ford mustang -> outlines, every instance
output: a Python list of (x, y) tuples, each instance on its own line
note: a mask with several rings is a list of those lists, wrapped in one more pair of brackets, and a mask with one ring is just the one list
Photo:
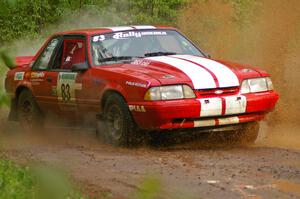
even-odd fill
[(157, 132), (161, 133), (170, 132), (181, 129), (192, 129), (196, 131), (225, 131), (229, 129), (237, 141), (252, 143), (256, 140), (259, 129), (259, 123), (275, 106), (279, 96), (274, 90), (269, 74), (262, 70), (249, 66), (221, 60), (212, 59), (175, 28), (167, 27), (141, 26), (110, 27), (69, 31), (55, 34), (48, 39), (35, 56), (16, 57), (15, 67), (8, 71), (5, 83), (7, 93), (11, 96), (11, 103), (10, 120), (19, 121), (25, 130), (42, 126), (47, 115), (54, 114), (61, 118), (78, 119), (83, 122), (87, 118), (94, 118), (97, 134), (107, 142), (117, 145), (126, 145), (134, 143), (145, 132)]

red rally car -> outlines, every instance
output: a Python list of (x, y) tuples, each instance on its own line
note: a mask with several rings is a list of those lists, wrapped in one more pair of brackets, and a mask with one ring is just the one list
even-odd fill
[(18, 120), (24, 127), (29, 128), (42, 125), (45, 118), (51, 112), (63, 118), (82, 117), (93, 115), (98, 133), (105, 141), (118, 145), (126, 145), (135, 141), (140, 135), (141, 130), (145, 132), (153, 131), (163, 133), (167, 130), (190, 129), (202, 131), (223, 131), (228, 130), (235, 135), (235, 139), (248, 142), (254, 142), (257, 136), (259, 128), (258, 121), (262, 120), (268, 112), (273, 109), (278, 99), (278, 95), (273, 89), (272, 81), (266, 72), (256, 68), (225, 61), (212, 59), (198, 48), (188, 39), (174, 28), (166, 27), (142, 26), (133, 26), (129, 27), (110, 27), (94, 29), (87, 29), (58, 33), (51, 36), (34, 57), (16, 57), (16, 67), (8, 72), (5, 83), (6, 89), (12, 100), (9, 118), (13, 120)]

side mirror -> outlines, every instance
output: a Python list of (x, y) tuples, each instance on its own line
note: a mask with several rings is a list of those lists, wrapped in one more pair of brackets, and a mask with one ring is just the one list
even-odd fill
[(88, 66), (87, 62), (81, 62), (83, 63), (74, 64), (72, 67), (72, 71), (75, 72), (82, 72), (88, 70), (89, 66)]
[(210, 54), (206, 54), (207, 57), (210, 58), (211, 58), (211, 55)]
[(34, 61), (30, 62), (30, 66), (29, 64), (30, 68), (32, 68), (35, 62), (36, 61)]

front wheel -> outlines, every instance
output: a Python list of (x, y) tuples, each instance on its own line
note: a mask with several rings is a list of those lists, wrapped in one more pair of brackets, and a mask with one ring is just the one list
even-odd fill
[(26, 90), (25, 90), (20, 93), (20, 94), (18, 98), (17, 107), (17, 113), (18, 119), (21, 125), (24, 129), (24, 130), (29, 131), (34, 130), (43, 126), (44, 120), (44, 119), (43, 115), (34, 98), (30, 91)]
[(104, 106), (103, 114), (101, 118), (98, 118), (97, 123), (97, 136), (101, 138), (105, 142), (117, 146), (129, 146), (135, 144), (141, 140), (141, 135), (143, 134), (138, 134), (137, 128), (126, 103), (124, 99), (119, 95), (113, 93), (108, 97)]

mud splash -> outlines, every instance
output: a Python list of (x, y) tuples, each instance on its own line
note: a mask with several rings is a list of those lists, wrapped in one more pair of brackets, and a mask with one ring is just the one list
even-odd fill
[(261, 141), (274, 146), (291, 147), (299, 149), (300, 141), (299, 137), (300, 131), (300, 125), (298, 121), (300, 114), (298, 100), (300, 97), (299, 89), (300, 81), (300, 59), (299, 55), (300, 51), (300, 1), (294, 0), (287, 1), (273, 0), (251, 1), (243, 11), (248, 14), (239, 19), (236, 18), (236, 11), (233, 5), (215, 0), (211, 0), (206, 3), (193, 1), (182, 11), (179, 21), (179, 28), (186, 34), (205, 51), (211, 53), (213, 57), (228, 60), (254, 65), (269, 72), (275, 85), (276, 90), (280, 93), (280, 100), (275, 111), (269, 115), (265, 126), (262, 133), (268, 138)]
[(283, 180), (277, 180), (279, 181), (275, 181), (273, 185), (274, 185), (274, 187), (281, 191), (288, 193), (292, 193), (300, 197), (300, 184), (294, 183), (289, 181)]

